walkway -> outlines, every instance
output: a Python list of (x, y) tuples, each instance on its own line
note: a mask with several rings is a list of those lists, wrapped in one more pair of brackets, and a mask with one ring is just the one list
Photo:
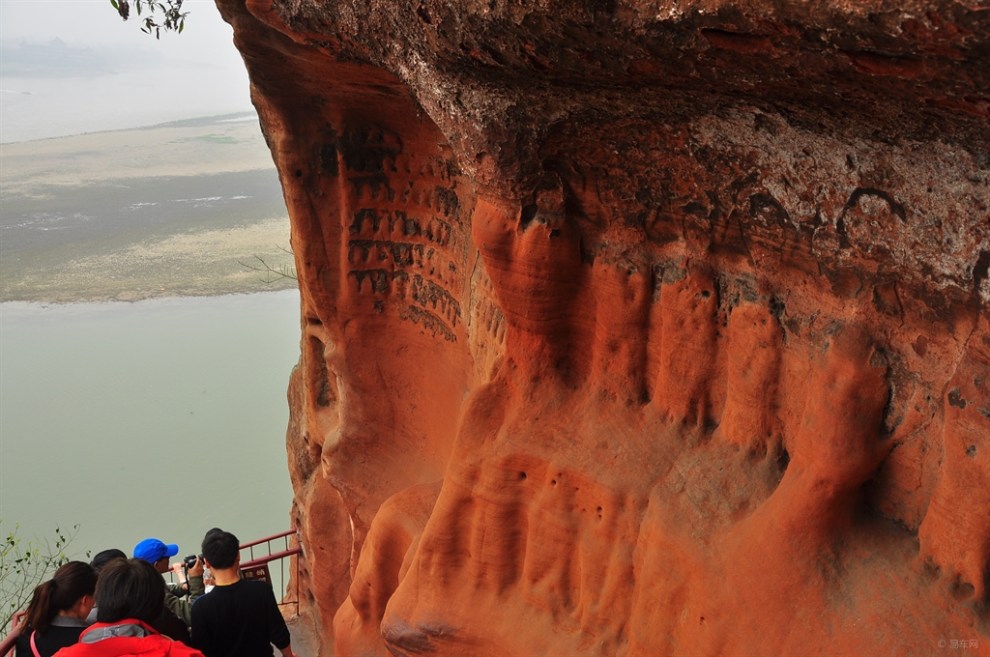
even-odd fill
[(321, 654), (319, 651), (319, 641), (317, 635), (310, 622), (308, 617), (297, 616), (286, 621), (292, 637), (292, 647), (297, 657), (332, 657), (332, 646)]

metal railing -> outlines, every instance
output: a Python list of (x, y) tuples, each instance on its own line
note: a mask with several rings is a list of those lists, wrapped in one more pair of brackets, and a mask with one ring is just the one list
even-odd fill
[[(298, 613), (298, 561), (292, 562), (293, 567), (292, 578), (293, 592), (286, 591), (286, 560), (303, 552), (297, 541), (292, 545), (297, 533), (294, 528), (280, 533), (258, 539), (241, 545), (241, 570), (245, 577), (270, 581), (280, 606), (295, 605)], [(0, 657), (6, 657), (13, 652), (18, 634), (20, 623), (26, 612), (20, 611), (14, 614), (13, 630), (0, 641)], [(277, 561), (279, 565), (277, 577), (272, 572), (271, 563)], [(273, 546), (277, 547), (280, 540), (282, 549), (273, 551)], [(261, 554), (256, 556), (256, 550)]]
[[(295, 605), (298, 612), (298, 560), (292, 562), (290, 558), (302, 552), (297, 540), (292, 544), (297, 535), (295, 528), (284, 532), (261, 538), (241, 545), (241, 571), (248, 578), (255, 577), (260, 571), (265, 573), (258, 578), (267, 579), (272, 585), (280, 605)], [(286, 559), (290, 559), (293, 569), (292, 576), (293, 591), (287, 591), (286, 570)], [(270, 564), (275, 561), (279, 562), (279, 568), (277, 576), (272, 571)], [(280, 540), (282, 549), (273, 551)], [(264, 553), (256, 556), (256, 550)]]

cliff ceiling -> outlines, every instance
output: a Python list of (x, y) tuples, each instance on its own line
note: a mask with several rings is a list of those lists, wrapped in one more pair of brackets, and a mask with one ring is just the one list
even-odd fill
[(305, 557), (299, 561), (307, 605), (322, 619), (324, 643), (339, 657), (374, 655), (512, 656), (545, 655), (921, 655), (990, 653), (990, 5), (980, 0), (835, 0), (819, 3), (766, 0), (418, 0), (216, 0), (249, 69), (253, 97), (284, 188), (302, 297), (302, 357), (290, 384), (289, 460)]

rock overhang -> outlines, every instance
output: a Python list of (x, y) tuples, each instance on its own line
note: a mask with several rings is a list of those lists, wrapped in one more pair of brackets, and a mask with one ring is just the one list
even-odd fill
[[(660, 627), (670, 650), (734, 654), (879, 650), (894, 632), (907, 653), (927, 654), (941, 635), (986, 634), (987, 514), (990, 332), (987, 7), (964, 2), (337, 2), (222, 0), (251, 74), (255, 100), (286, 190), (303, 298), (303, 356), (293, 387), (290, 460), (298, 497), (293, 517), (313, 551), (304, 576), (341, 655), (373, 650), (467, 654), (593, 653), (596, 640), (618, 653), (657, 654), (648, 637)], [(856, 614), (889, 619), (870, 628), (847, 625)], [(572, 564), (603, 564), (600, 578)], [(762, 563), (788, 564), (768, 579)]]

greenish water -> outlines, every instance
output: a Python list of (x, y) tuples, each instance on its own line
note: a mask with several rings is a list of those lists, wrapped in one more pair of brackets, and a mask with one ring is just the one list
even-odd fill
[(299, 355), (299, 294), (293, 291), (217, 297), (157, 299), (131, 303), (72, 304), (52, 306), (10, 302), (0, 304), (0, 521), (5, 532), (17, 522), (23, 535), (51, 536), (55, 527), (81, 526), (69, 549), (78, 558), (112, 546), (130, 552), (136, 542), (149, 535), (179, 544), (183, 555), (196, 552), (204, 532), (215, 525), (228, 529), (244, 541), (288, 529), (291, 495), (284, 444), (288, 414), (286, 391), (289, 374)]

